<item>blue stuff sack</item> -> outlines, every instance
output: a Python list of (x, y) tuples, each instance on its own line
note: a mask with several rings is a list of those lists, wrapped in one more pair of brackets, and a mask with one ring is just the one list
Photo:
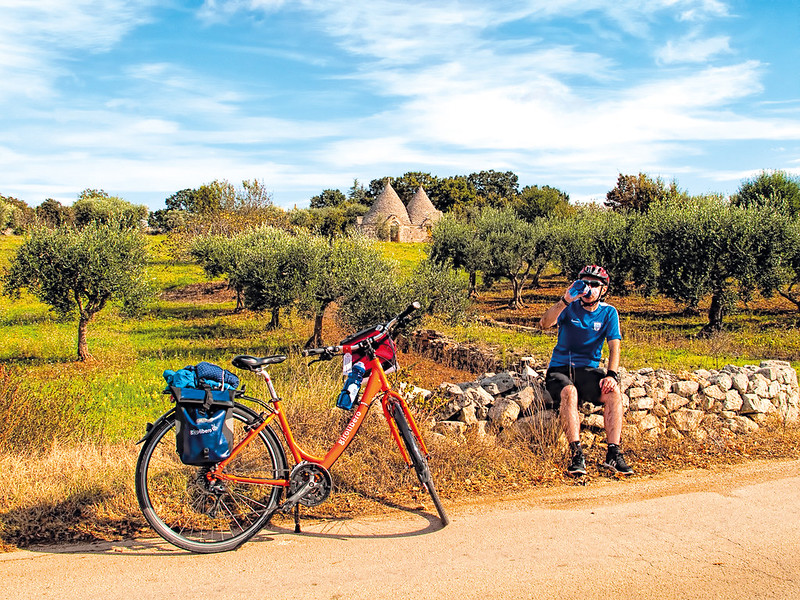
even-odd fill
[(166, 381), (168, 386), (173, 386), (179, 388), (193, 388), (197, 386), (196, 376), (195, 374), (194, 367), (185, 367), (177, 371), (170, 370), (166, 370), (163, 372), (163, 376)]
[(213, 388), (234, 389), (238, 387), (239, 383), (239, 378), (233, 373), (217, 365), (204, 361), (197, 364), (194, 368), (198, 380), (209, 385)]
[(198, 466), (208, 466), (219, 462), (229, 457), (233, 446), (233, 432), (232, 427), (234, 398), (234, 391), (218, 391), (171, 387), (170, 390), (177, 404), (175, 411), (176, 433), (176, 450), (183, 464)]

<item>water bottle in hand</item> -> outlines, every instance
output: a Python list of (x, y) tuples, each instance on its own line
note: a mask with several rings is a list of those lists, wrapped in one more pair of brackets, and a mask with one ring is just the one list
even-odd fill
[(571, 286), (568, 291), (569, 295), (574, 298), (578, 298), (586, 294), (588, 287), (585, 282), (579, 279), (574, 282)]
[(347, 410), (351, 409), (356, 405), (358, 396), (365, 371), (364, 366), (360, 363), (356, 363), (353, 367), (348, 376), (337, 400), (337, 407)]

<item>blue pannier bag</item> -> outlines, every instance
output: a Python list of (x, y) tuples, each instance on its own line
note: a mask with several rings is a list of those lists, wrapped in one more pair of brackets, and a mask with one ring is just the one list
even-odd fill
[(171, 386), (170, 390), (176, 402), (176, 449), (181, 461), (185, 464), (196, 466), (208, 466), (229, 458), (233, 445), (233, 422), (234, 390), (207, 390), (191, 388), (180, 388)]

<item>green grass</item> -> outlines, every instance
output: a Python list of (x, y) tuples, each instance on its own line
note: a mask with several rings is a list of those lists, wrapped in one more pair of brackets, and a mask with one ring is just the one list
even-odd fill
[(405, 275), (409, 275), (414, 270), (421, 260), (427, 257), (427, 244), (406, 242), (407, 243), (389, 242), (378, 242), (377, 245), (385, 257), (392, 259), (396, 262)]
[[(40, 412), (38, 408), (53, 410), (53, 399), (60, 399), (62, 416), (70, 422), (75, 411), (79, 411), (80, 425), (69, 430), (66, 437), (76, 440), (87, 439), (113, 442), (134, 439), (142, 433), (145, 422), (154, 418), (169, 406), (168, 398), (161, 393), (165, 385), (162, 374), (165, 369), (176, 369), (205, 360), (228, 366), (233, 355), (244, 353), (264, 355), (287, 351), (296, 346), (310, 334), (310, 324), (296, 316), (286, 317), (281, 330), (267, 331), (268, 317), (247, 312), (236, 314), (234, 302), (204, 304), (159, 299), (138, 319), (125, 319), (114, 305), (97, 314), (89, 325), (89, 346), (92, 360), (84, 364), (76, 361), (77, 321), (73, 319), (59, 320), (34, 296), (24, 293), (20, 299), (0, 298), (0, 321), (4, 334), (0, 343), (0, 363), (6, 376), (15, 384), (17, 406), (23, 397), (30, 412)], [(207, 280), (197, 265), (170, 261), (163, 244), (163, 237), (148, 238), (153, 258), (148, 268), (159, 289), (173, 289)], [(0, 239), (0, 268), (5, 265), (22, 239), (3, 235)], [(33, 443), (44, 443), (19, 430), (11, 434)]]
[[(45, 305), (26, 293), (18, 301), (0, 296), (0, 321), (4, 334), (0, 343), (0, 360), (7, 377), (18, 383), (16, 396), (28, 398), (33, 411), (39, 406), (51, 406), (55, 398), (80, 411), (80, 424), (66, 436), (78, 439), (132, 440), (140, 434), (145, 421), (154, 418), (169, 405), (163, 394), (163, 371), (206, 360), (227, 366), (232, 356), (242, 353), (263, 355), (293, 351), (310, 335), (311, 323), (295, 314), (285, 318), (281, 330), (267, 330), (268, 317), (247, 312), (235, 313), (233, 301), (216, 303), (158, 299), (139, 319), (125, 319), (113, 305), (97, 315), (89, 325), (89, 344), (92, 360), (84, 364), (75, 361), (77, 322), (55, 318)], [(786, 358), (798, 366), (800, 338), (797, 334), (795, 313), (741, 312), (728, 317), (729, 331), (709, 341), (691, 337), (705, 321), (703, 316), (689, 318), (670, 311), (656, 312), (663, 302), (642, 299), (643, 310), (622, 311), (623, 345), (623, 367), (634, 369), (645, 366), (672, 370), (720, 368), (726, 364), (749, 364), (761, 358)], [(496, 346), (501, 353), (513, 350), (547, 361), (555, 341), (554, 332), (518, 332), (471, 322), (455, 326), (432, 320), (424, 323), (457, 340)], [(207, 281), (201, 269), (194, 264), (171, 261), (163, 236), (148, 237), (152, 255), (149, 271), (160, 290), (179, 289), (189, 284)], [(379, 248), (409, 273), (425, 254), (425, 244), (381, 243)], [(300, 365), (291, 363), (275, 373), (280, 394), (304, 398), (297, 369)], [(4, 235), (0, 239), (0, 265), (5, 264), (22, 239)], [(550, 301), (544, 294), (530, 294), (534, 302)], [(335, 388), (338, 375), (328, 377)], [(529, 325), (533, 320), (538, 308), (530, 312)], [(65, 408), (65, 419), (76, 416)]]

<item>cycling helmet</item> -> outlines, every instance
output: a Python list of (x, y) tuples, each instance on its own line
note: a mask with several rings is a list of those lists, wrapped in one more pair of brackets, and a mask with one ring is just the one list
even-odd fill
[(596, 265), (586, 265), (580, 272), (578, 276), (579, 279), (585, 276), (589, 276), (597, 278), (601, 280), (605, 285), (609, 285), (610, 278), (607, 272), (603, 267)]

